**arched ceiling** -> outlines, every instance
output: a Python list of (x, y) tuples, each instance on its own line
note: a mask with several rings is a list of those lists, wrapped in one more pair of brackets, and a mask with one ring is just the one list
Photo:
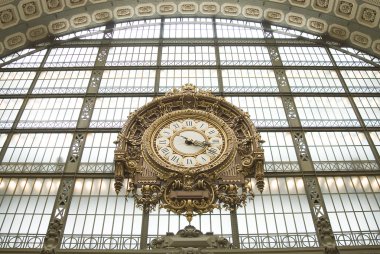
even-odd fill
[(267, 21), (274, 24), (325, 36), (330, 40), (338, 41), (344, 45), (348, 45), (374, 56), (380, 57), (380, 0), (243, 0), (228, 1), (216, 0), (208, 2), (200, 1), (116, 0), (0, 0), (0, 56), (5, 56), (12, 52), (26, 47), (33, 43), (50, 40), (54, 36), (88, 28), (110, 22), (121, 22), (146, 18), (175, 17), (209, 17), (241, 19), (255, 21)]

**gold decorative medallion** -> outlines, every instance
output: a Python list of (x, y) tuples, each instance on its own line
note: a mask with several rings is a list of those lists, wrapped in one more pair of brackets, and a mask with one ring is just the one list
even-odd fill
[(247, 196), (253, 195), (250, 181), (245, 177), (255, 177), (258, 189), (262, 191), (264, 186), (263, 177), (263, 168), (264, 156), (261, 146), (262, 142), (248, 115), (220, 97), (216, 97), (209, 92), (199, 90), (191, 84), (183, 85), (181, 90), (174, 90), (144, 106), (131, 114), (118, 136), (115, 154), (115, 191), (119, 192), (126, 177), (130, 180), (127, 189), (127, 195), (133, 195), (138, 206), (142, 207), (145, 211), (150, 211), (158, 205), (178, 214), (184, 214), (190, 222), (194, 214), (202, 214), (221, 206), (233, 210), (245, 204)]

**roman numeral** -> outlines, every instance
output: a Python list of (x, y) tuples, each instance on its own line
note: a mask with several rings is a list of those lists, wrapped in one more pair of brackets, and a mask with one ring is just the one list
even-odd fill
[(170, 160), (174, 162), (178, 163), (180, 158), (175, 155), (173, 156), (172, 156)]
[(210, 154), (214, 155), (218, 154), (216, 153), (219, 151), (214, 148), (209, 148), (208, 151)]

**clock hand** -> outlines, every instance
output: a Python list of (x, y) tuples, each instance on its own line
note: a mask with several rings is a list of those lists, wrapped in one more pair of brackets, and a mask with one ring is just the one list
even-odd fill
[(211, 143), (207, 141), (206, 141), (201, 142), (205, 145), (203, 146), (211, 146)]
[(185, 139), (185, 143), (189, 145), (193, 144), (194, 145), (202, 147), (210, 146), (211, 144), (209, 142), (205, 141), (199, 141), (188, 138), (184, 136), (181, 135), (179, 136)]
[(185, 143), (188, 145), (194, 144), (193, 140), (181, 135), (179, 136), (185, 139)]
[(212, 145), (208, 142), (206, 141), (200, 141), (194, 140), (193, 143), (198, 146), (205, 147)]

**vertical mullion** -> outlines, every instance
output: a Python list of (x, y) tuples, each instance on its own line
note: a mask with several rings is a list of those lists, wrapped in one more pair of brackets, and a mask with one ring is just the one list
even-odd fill
[[(78, 198), (78, 204), (77, 208), (75, 212), (75, 214), (72, 233), (70, 233), (74, 235), (76, 230), (76, 225), (75, 227), (78, 218), (79, 208), (80, 208), (83, 194), (84, 182), (85, 179), (84, 178), (80, 179), (76, 179), (74, 182), (74, 186), (72, 187), (76, 188), (77, 181), (79, 180), (83, 180), (83, 182), (79, 197)], [(82, 230), (81, 235), (83, 235), (83, 231)], [(69, 209), (68, 214), (70, 210), (71, 209)], [(70, 215), (69, 213), (68, 216)], [(74, 195), (73, 196), (74, 198)], [(64, 235), (64, 232), (63, 233)]]
[[(124, 235), (124, 225), (126, 214), (124, 213), (120, 216), (121, 218), (121, 235), (125, 236)], [(122, 200), (123, 200), (123, 211), (126, 211), (126, 207), (128, 196), (125, 196), (124, 199), (119, 199), (119, 196), (116, 197), (116, 201), (117, 203)], [(125, 241), (122, 237), (121, 240), (121, 241)], [(128, 186), (128, 182), (127, 184), (124, 186)], [(133, 224), (133, 219), (132, 221), (132, 226)], [(109, 182), (112, 183), (112, 181)]]
[[(130, 249), (132, 245), (132, 237), (134, 236), (133, 233), (133, 229), (135, 225), (134, 221), (136, 220), (134, 219), (136, 215), (135, 210), (136, 212), (136, 208), (135, 201), (133, 198), (133, 208), (132, 217), (131, 230), (130, 236), (131, 240), (129, 245)], [(140, 240), (140, 245), (141, 243), (141, 237), (139, 238)]]
[[(89, 213), (89, 208), (91, 201), (92, 193), (92, 189), (94, 185), (94, 178), (91, 178), (91, 185), (88, 196), (88, 200), (86, 208), (86, 212), (85, 216), (86, 215), (84, 219), (84, 225), (82, 233), (86, 228), (87, 216)], [(90, 178), (86, 178), (84, 182), (89, 179)], [(91, 231), (90, 235), (92, 236), (93, 234)]]
[[(269, 237), (269, 233), (267, 217), (268, 217), (265, 207), (265, 199), (263, 196), (263, 208), (264, 206), (263, 212), (265, 224), (266, 232), (266, 237)], [(268, 178), (268, 194), (266, 194), (266, 198), (267, 198), (271, 199), (272, 191), (271, 193), (270, 182), (270, 178)], [(265, 246), (261, 246), (262, 248)], [(259, 195), (262, 196), (264, 195)]]
[[(331, 148), (333, 156), (334, 156), (334, 161), (338, 160), (337, 159), (337, 156), (334, 150), (334, 145), (332, 144), (331, 143), (329, 138), (327, 139)], [(334, 141), (338, 143), (338, 138), (336, 134), (338, 132), (332, 132), (333, 135), (335, 139)], [(351, 138), (351, 135), (350, 136)]]
[[(25, 210), (23, 212), (23, 216), (21, 220), (20, 225), (18, 229), (18, 233), (16, 234), (20, 235), (23, 233), (20, 233), (20, 229), (22, 228), (25, 217), (26, 214), (27, 216), (27, 207), (29, 203), (31, 196), (31, 194), (27, 196), (24, 196), (25, 189), (28, 184), (28, 180), (30, 179), (26, 178), (25, 180), (25, 184), (21, 195), (23, 196), (20, 199), (21, 202), (22, 198), (27, 197), (26, 205), (25, 206)], [(28, 235), (29, 233), (29, 229), (27, 233), (24, 234)], [(34, 180), (33, 187), (35, 183), (35, 181)], [(16, 209), (16, 213), (17, 215), (17, 211)], [(40, 192), (42, 189), (41, 187), (41, 189)], [(30, 228), (30, 223), (29, 226)], [(20, 205), (20, 202), (19, 203)]]
[[(335, 202), (332, 203), (334, 210), (335, 216), (337, 217), (337, 221), (339, 225), (340, 232), (343, 232), (341, 224), (341, 220), (340, 222), (338, 215), (338, 212), (335, 205)], [(326, 185), (329, 192), (329, 194), (331, 198), (331, 200), (333, 196), (328, 183), (326, 177), (324, 177), (325, 179)], [(337, 187), (336, 184), (336, 179), (335, 177), (331, 177), (333, 180), (335, 186), (337, 190), (336, 196), (339, 196), (340, 202), (342, 202), (340, 198), (339, 192)], [(335, 230), (333, 229), (332, 229), (333, 231)]]
[[(338, 187), (337, 182), (338, 181), (334, 181), (335, 183), (335, 187), (336, 187), (339, 194), (339, 199), (342, 205), (343, 210), (344, 211), (340, 213), (344, 213), (344, 215), (348, 222), (348, 226), (351, 233), (352, 231), (352, 230), (349, 218), (347, 216), (346, 207), (345, 209), (344, 203), (342, 199), (342, 194), (343, 194), (345, 193), (341, 193), (341, 192)], [(340, 177), (342, 181), (342, 189), (344, 188), (345, 191), (348, 195), (343, 178), (343, 176), (340, 176)], [(343, 233), (343, 230), (342, 231)]]
[[(250, 246), (250, 237), (251, 233), (248, 226), (249, 225), (248, 222), (247, 210), (246, 205), (243, 206), (244, 212), (245, 228), (246, 229), (248, 242), (249, 248)], [(242, 241), (241, 240), (241, 234), (239, 234), (240, 242), (242, 248), (244, 248), (244, 245)], [(248, 206), (250, 204), (249, 200), (248, 202)]]
[[(364, 194), (369, 205), (370, 205), (370, 201), (369, 203), (367, 192), (364, 191), (364, 188), (361, 180), (359, 177), (359, 181), (361, 186), (363, 190), (363, 194)], [(359, 199), (360, 198), (358, 198), (360, 206), (360, 211), (363, 211), (363, 208), (361, 203)], [(369, 185), (372, 191), (371, 194), (373, 194), (374, 193), (372, 187), (370, 183), (369, 184)], [(366, 177), (367, 181), (369, 182), (368, 176), (364, 176), (362, 177)], [(369, 229), (369, 225), (367, 220), (365, 216), (365, 218)], [(355, 189), (356, 196), (357, 195), (357, 191), (355, 187), (354, 189)], [(375, 197), (375, 199), (377, 203), (377, 199)], [(378, 227), (379, 229), (379, 225), (377, 225), (377, 229)], [(362, 234), (362, 229), (360, 229), (360, 230)], [(377, 222), (375, 219), (376, 225), (377, 223)], [(371, 209), (372, 215), (373, 213)], [(359, 224), (358, 224), (359, 226), (361, 225)]]
[[(99, 204), (100, 194), (102, 186), (102, 183), (103, 179), (100, 179), (100, 183), (99, 190), (97, 194), (97, 198), (94, 214), (94, 219), (95, 221), (97, 216), (96, 211), (99, 209), (97, 209)], [(95, 223), (93, 223), (91, 232), (91, 236), (92, 236), (94, 231), (95, 225)], [(94, 180), (98, 180), (93, 178), (92, 181), (94, 185)], [(92, 196), (90, 192), (90, 199), (88, 200), (91, 200)], [(104, 221), (103, 219), (103, 225), (104, 223), (105, 219)], [(99, 234), (102, 235), (102, 233)], [(102, 230), (101, 232), (103, 232)], [(103, 228), (102, 229), (103, 231)]]
[(284, 207), (283, 203), (282, 196), (286, 196), (285, 195), (289, 197), (290, 193), (289, 192), (287, 181), (287, 178), (283, 177), (284, 181), (285, 187), (287, 191), (285, 194), (280, 194), (280, 193), (279, 191), (280, 200), (282, 211), (282, 216), (284, 220), (285, 224), (286, 234), (289, 235), (289, 231), (288, 226), (286, 220)]
[(159, 38), (159, 42), (157, 46), (158, 48), (157, 54), (156, 71), (154, 85), (154, 94), (156, 95), (159, 93), (160, 83), (162, 60), (163, 39), (164, 35), (165, 23), (165, 19), (163, 18), (161, 18), (160, 27)]
[(212, 18), (212, 26), (214, 42), (215, 56), (216, 66), (218, 85), (219, 92), (218, 94), (222, 96), (223, 96), (224, 92), (223, 81), (221, 66), (220, 56), (219, 43), (219, 38), (217, 33), (216, 22), (215, 18)]
[[(350, 176), (346, 177), (349, 178), (354, 190), (355, 194), (358, 199), (360, 208), (360, 211), (364, 211), (361, 203), (359, 199), (358, 194), (356, 187), (352, 182), (352, 177)], [(356, 215), (357, 211), (356, 210), (352, 210), (353, 214), (355, 214), (355, 218), (356, 222), (359, 227), (359, 231), (360, 230), (362, 234), (363, 233), (360, 224)], [(349, 199), (350, 204), (353, 209), (354, 207), (352, 204), (352, 203), (351, 199), (347, 190), (347, 188), (345, 188), (346, 190), (347, 196)], [(366, 225), (369, 229), (369, 224), (366, 217), (365, 216)], [(366, 193), (365, 195), (366, 199), (369, 205), (368, 199)], [(363, 194), (365, 193), (363, 188)], [(359, 178), (360, 184), (361, 182)], [(367, 177), (366, 177), (367, 179), (369, 178)], [(351, 231), (352, 233), (352, 228)]]
[[(12, 203), (12, 201), (14, 197), (17, 186), (17, 183), (16, 186), (15, 186), (13, 191), (11, 195), (10, 194), (11, 198), (10, 201), (5, 211), (5, 215), (4, 218), (6, 218), (9, 213), (9, 209)], [(14, 178), (8, 178), (10, 179), (9, 181), (5, 192), (4, 194), (5, 196), (7, 192), (10, 187), (10, 184)], [(0, 226), (0, 229), (2, 229), (4, 225), (5, 219), (4, 220)], [(19, 179), (23, 179), (22, 178), (18, 178), (17, 181), (18, 184)], [(15, 215), (14, 215), (12, 219), (12, 223), (13, 221), (13, 219)], [(2, 204), (3, 200), (1, 203)], [(8, 234), (9, 236), (9, 231)]]
[[(17, 207), (15, 212), (15, 216), (13, 218), (12, 223), (12, 225), (15, 220), (16, 215), (20, 214), (18, 212), (18, 211), (23, 195), (24, 191), (25, 193), (25, 188), (27, 184), (27, 178), (25, 178), (26, 183), (25, 183), (21, 192), (21, 194), (19, 194), (20, 198), (19, 203), (18, 201)], [(20, 229), (22, 226), (22, 220), (18, 229), (18, 234), (17, 232), (18, 236), (20, 233)], [(17, 184), (15, 188), (16, 190), (19, 185)], [(23, 213), (23, 218), (25, 214), (25, 210)], [(20, 178), (19, 180), (18, 178), (18, 184), (19, 182)]]
[[(370, 176), (374, 178), (372, 179), (377, 183), (378, 187), (380, 185), (378, 179), (378, 177), (376, 176)], [(378, 207), (380, 208), (380, 199), (376, 198), (376, 197), (375, 195), (374, 199)], [(372, 190), (371, 194), (376, 195), (374, 194), (375, 192), (373, 188), (372, 189), (372, 184), (370, 184), (371, 192)], [(376, 223), (378, 226), (379, 229), (379, 226), (376, 220)], [(356, 193), (356, 189), (355, 187), (355, 191)], [(380, 209), (379, 210), (380, 212)]]
[[(307, 225), (305, 219), (304, 214), (302, 210), (302, 202), (301, 202), (299, 190), (297, 184), (297, 178), (294, 178), (293, 176), (294, 186), (296, 194), (291, 194), (295, 196), (298, 202), (300, 210), (298, 213), (302, 216), (302, 219), (305, 227)], [(297, 235), (301, 234), (300, 233), (298, 230), (297, 225), (297, 221), (294, 215), (295, 212), (294, 211), (293, 203), (290, 197), (290, 203), (294, 225)], [(306, 234), (308, 234), (308, 232), (306, 229)], [(304, 195), (305, 195), (305, 193), (301, 194)], [(306, 187), (304, 186), (303, 186), (304, 188)]]
[[(55, 109), (55, 105), (59, 106), (58, 107), (58, 111), (62, 104), (64, 98), (60, 98), (60, 104), (57, 103), (58, 98), (49, 98), (47, 99), (46, 108), (44, 108), (44, 115), (47, 114), (48, 116), (46, 121), (48, 122), (52, 114)], [(49, 107), (51, 104), (52, 106), (52, 108), (50, 110)], [(45, 99), (41, 99), (41, 103), (43, 100)], [(32, 119), (30, 120), (34, 120), (36, 119)], [(66, 111), (65, 114), (67, 111), (66, 109)], [(53, 100), (53, 104), (52, 102)], [(59, 126), (59, 123), (58, 124)]]
[[(107, 205), (109, 200), (110, 195), (112, 197), (110, 198), (115, 198), (115, 200), (113, 216), (112, 223), (113, 221), (111, 228), (111, 236), (112, 238), (114, 233), (114, 229), (116, 213), (117, 198), (113, 197), (110, 192), (111, 188), (110, 187), (110, 182), (109, 180), (107, 187), (108, 187), (107, 198)], [(101, 187), (103, 182), (104, 180), (105, 179), (101, 179)], [(107, 214), (107, 207), (106, 209), (106, 216)], [(101, 189), (98, 191), (101, 192)]]
[[(30, 230), (33, 219), (36, 214), (35, 212), (37, 207), (39, 196), (40, 198), (41, 192), (45, 183), (45, 179), (41, 179), (42, 183), (42, 186), (39, 193), (37, 194), (36, 194), (38, 198), (37, 199), (36, 204), (34, 208), (32, 213), (32, 217), (26, 234), (29, 235)], [(35, 178), (33, 184), (31, 188), (31, 193), (30, 193), (28, 201), (25, 207), (25, 213), (26, 213), (30, 200), (33, 196), (32, 195), (34, 194), (32, 194), (36, 181), (40, 180), (37, 178)], [(36, 235), (37, 234), (38, 234), (40, 223), (38, 227)], [(26, 181), (26, 185), (28, 183), (29, 179)], [(22, 220), (23, 221), (24, 217)]]
[(278, 181), (277, 177), (273, 177), (275, 178), (271, 178), (274, 182), (275, 180), (276, 186), (278, 193), (272, 193), (271, 187), (270, 189), (269, 187), (270, 191), (270, 201), (272, 206), (273, 212), (273, 217), (275, 221), (275, 232), (277, 232), (276, 235), (278, 235), (278, 229), (277, 224), (275, 218), (276, 211), (275, 210), (275, 206), (273, 200), (273, 196), (277, 196), (276, 195), (280, 197), (279, 194), (279, 190)]
[[(252, 203), (252, 208), (253, 212), (252, 216), (254, 216), (255, 220), (255, 225), (254, 225), (256, 229), (256, 233), (255, 235), (256, 239), (259, 239), (259, 226), (257, 216), (256, 207), (254, 205), (254, 200), (252, 200), (251, 205)], [(262, 207), (264, 207), (263, 199), (263, 195), (258, 196), (260, 197), (261, 201)], [(266, 182), (267, 183), (268, 183), (267, 179), (264, 178), (264, 181), (267, 186)], [(252, 178), (251, 181), (252, 186), (254, 186), (253, 182), (252, 184)], [(257, 247), (261, 247), (260, 246), (259, 242)], [(259, 197), (255, 197), (255, 199), (257, 198)]]
[[(46, 207), (49, 202), (49, 197), (51, 194), (53, 185), (55, 184), (55, 180), (57, 180), (53, 178), (52, 180), (51, 178), (51, 184), (49, 188), (48, 194), (46, 195), (46, 199), (42, 213), (42, 218), (45, 212), (46, 208)], [(38, 201), (41, 196), (40, 194), (38, 197), (37, 203), (38, 205)], [(40, 230), (41, 229), (38, 229), (38, 233)], [(39, 226), (40, 228), (41, 223)], [(37, 204), (36, 207), (37, 209)], [(45, 180), (44, 181), (45, 183)], [(51, 214), (51, 211), (50, 212)]]

